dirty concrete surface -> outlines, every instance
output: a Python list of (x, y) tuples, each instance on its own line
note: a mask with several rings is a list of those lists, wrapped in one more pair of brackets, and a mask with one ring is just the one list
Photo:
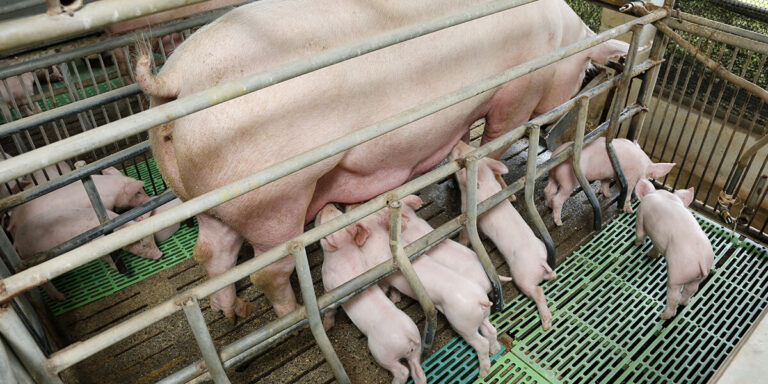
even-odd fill
[[(102, 352), (66, 370), (61, 375), (65, 383), (148, 383), (157, 381), (202, 358), (183, 313), (179, 312), (121, 341)], [(191, 258), (184, 262), (98, 301), (61, 315), (57, 319), (61, 332), (72, 342), (84, 340), (149, 308), (206, 279), (204, 269)], [(244, 364), (227, 372), (232, 383), (326, 383), (335, 382), (331, 369), (326, 363), (308, 328), (304, 329)], [(543, 188), (548, 180), (544, 177), (536, 181), (535, 194), (538, 210), (555, 241), (559, 264), (577, 247), (592, 236), (592, 212), (584, 194), (579, 191), (563, 205), (563, 227), (555, 227), (549, 210), (544, 204)], [(336, 318), (336, 325), (327, 334), (353, 383), (382, 383), (391, 381), (391, 375), (375, 363), (367, 347), (367, 340), (340, 310)], [(265, 298), (246, 278), (236, 283), (238, 295), (254, 305), (255, 310), (249, 317), (232, 324), (219, 313), (212, 310), (206, 298), (201, 301), (202, 310), (216, 347), (221, 348), (277, 318)], [(455, 179), (451, 177), (428, 187), (419, 194), (426, 203), (417, 213), (436, 227), (460, 213), (460, 195)], [(524, 176), (528, 142), (523, 140), (514, 144), (502, 158), (511, 171), (504, 178), (508, 183)], [(323, 294), (321, 278), (322, 251), (317, 243), (307, 249), (316, 294)], [(457, 335), (440, 314), (433, 352)], [(422, 328), (424, 316), (417, 302), (404, 297), (398, 306)], [(485, 245), (499, 273), (509, 275), (509, 270), (501, 256), (490, 241), (485, 240)], [(617, 215), (616, 204), (611, 204), (619, 192), (613, 185), (614, 199), (602, 200), (604, 223)], [(513, 283), (505, 283), (504, 296), (507, 301), (518, 294)], [(514, 205), (531, 224), (522, 203), (524, 195), (520, 192)], [(240, 262), (253, 256), (250, 247), (246, 246), (241, 250)], [(546, 161), (551, 154), (539, 146), (538, 163)], [(294, 273), (292, 284), (299, 300), (298, 282)], [(597, 192), (597, 182), (592, 189)]]

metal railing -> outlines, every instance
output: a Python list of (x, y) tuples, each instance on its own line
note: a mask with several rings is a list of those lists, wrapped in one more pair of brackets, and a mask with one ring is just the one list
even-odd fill
[[(45, 383), (61, 382), (57, 374), (63, 370), (178, 311), (184, 311), (202, 352), (204, 364), (195, 363), (163, 381), (176, 382), (193, 379), (203, 380), (202, 374), (209, 375), (217, 382), (228, 382), (224, 371), (308, 323), (340, 383), (348, 381), (322, 329), (318, 329), (319, 314), (333, 308), (400, 268), (407, 270), (410, 261), (466, 225), (485, 270), (494, 286), (494, 299), (497, 306), (503, 304), (496, 273), (479, 241), (476, 226), (476, 217), (524, 187), (526, 206), (550, 252), (549, 259), (554, 263), (554, 247), (533, 202), (533, 185), (536, 179), (595, 139), (606, 130), (615, 131), (620, 123), (645, 114), (642, 104), (623, 105), (630, 79), (658, 65), (659, 55), (635, 65), (638, 40), (633, 39), (624, 73), (599, 85), (575, 98), (486, 144), (456, 161), (452, 161), (325, 223), (314, 228), (113, 327), (52, 354), (46, 359), (36, 346), (17, 337), (13, 346), (37, 381)], [(394, 253), (398, 259), (385, 262), (315, 300), (307, 267), (304, 247), (386, 206), (397, 210), (397, 200), (451, 175), (466, 165), (469, 180), (477, 180), (477, 160), (525, 136), (529, 138), (529, 157), (526, 175), (483, 202), (477, 203), (476, 183), (468, 182), (467, 213), (446, 223), (427, 235), (403, 248), (399, 241), (397, 229), (391, 232)], [(667, 9), (657, 9), (647, 15), (570, 45), (408, 110), (193, 199), (134, 225), (98, 239), (46, 262), (0, 281), (0, 302), (5, 302), (21, 293), (88, 262), (138, 240), (160, 229), (181, 221), (315, 163), (560, 60), (667, 16)], [(141, 132), (160, 124), (293, 77), (409, 39), (533, 1), (529, 0), (503, 0), (428, 22), (395, 30), (352, 45), (332, 50), (176, 100), (13, 158), (0, 163), (0, 182), (8, 181), (59, 161)], [(225, 347), (217, 354), (210, 341), (210, 334), (201, 319), (198, 300), (290, 254), (296, 257), (300, 283), (306, 305)], [(541, 126), (554, 121), (573, 108), (580, 109), (576, 144), (540, 166), (536, 165), (536, 146)], [(584, 136), (585, 113), (588, 100), (615, 87), (619, 86), (620, 102), (614, 102), (610, 120)], [(15, 327), (14, 313), (4, 303), (0, 310), (0, 334), (6, 337), (26, 332)], [(650, 87), (639, 98), (645, 100)]]

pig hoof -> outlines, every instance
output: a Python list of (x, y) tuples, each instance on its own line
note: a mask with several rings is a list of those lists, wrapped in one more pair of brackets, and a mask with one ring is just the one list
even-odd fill
[(542, 320), (542, 328), (545, 332), (546, 331), (550, 329), (552, 324), (551, 319), (546, 319), (548, 320)]
[(481, 364), (480, 371), (478, 377), (481, 378), (486, 377), (490, 370), (490, 363), (486, 364)]
[(490, 355), (492, 356), (498, 353), (501, 349), (501, 348), (498, 342), (491, 342), (489, 348), (490, 346)]
[(626, 203), (624, 207), (623, 211), (630, 214), (634, 214), (634, 212), (630, 204), (628, 203)]
[(332, 317), (324, 317), (322, 322), (324, 330), (327, 332), (328, 331), (335, 325), (335, 319)]
[(558, 227), (563, 225), (562, 220), (560, 218), (556, 218), (555, 217), (554, 222)]
[(644, 244), (644, 240), (640, 239), (636, 239), (634, 243), (635, 243), (636, 246), (642, 246)]
[(392, 288), (389, 293), (389, 298), (391, 301), (391, 302), (396, 304), (400, 302), (401, 301), (401, 297), (400, 292)]
[(510, 195), (509, 200), (511, 202), (516, 202), (517, 200), (515, 195), (513, 194), (514, 195)]
[(666, 311), (659, 315), (659, 317), (663, 320), (668, 320), (672, 318), (676, 314)]
[(234, 312), (237, 316), (243, 318), (247, 318), (254, 310), (254, 305), (241, 299), (238, 297), (235, 301)]

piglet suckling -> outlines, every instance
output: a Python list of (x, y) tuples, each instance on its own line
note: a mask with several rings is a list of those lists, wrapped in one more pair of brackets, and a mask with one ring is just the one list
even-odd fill
[(648, 180), (640, 180), (636, 188), (636, 194), (641, 201), (636, 216), (636, 245), (643, 245), (646, 235), (650, 237), (654, 246), (666, 259), (668, 276), (666, 310), (659, 316), (663, 319), (669, 319), (675, 316), (678, 304), (685, 306), (698, 289), (699, 284), (708, 274), (713, 264), (714, 254), (711, 243), (687, 207), (694, 200), (694, 189), (678, 190), (673, 193), (663, 190), (656, 190)]
[[(624, 139), (614, 139), (612, 142), (626, 178), (628, 189), (627, 196), (623, 204), (625, 212), (632, 213), (630, 202), (632, 193), (638, 181), (642, 179), (663, 177), (674, 167), (675, 163), (653, 163), (637, 143)], [(544, 191), (547, 206), (552, 208), (555, 225), (562, 226), (561, 208), (572, 192), (579, 184), (573, 169), (572, 160), (569, 159), (555, 167), (549, 172), (549, 181)], [(583, 148), (581, 159), (581, 167), (587, 180), (591, 181), (600, 180), (600, 189), (606, 198), (610, 198), (610, 180), (615, 179), (616, 175), (610, 161), (605, 145), (605, 138), (601, 137)], [(552, 156), (557, 155), (573, 143), (569, 142), (562, 145), (556, 149)]]
[[(489, 320), (491, 303), (483, 289), (477, 284), (438, 262), (431, 256), (436, 250), (432, 249), (413, 262), (413, 268), (437, 310), (443, 313), (452, 327), (477, 353), (480, 366), (480, 377), (484, 377), (490, 370), (490, 355), (497, 353), (500, 349), (497, 339), (497, 332)], [(393, 257), (389, 247), (388, 212), (386, 208), (357, 222), (355, 241), (361, 247), (367, 270)], [(415, 295), (404, 276), (398, 272), (379, 283), (384, 288), (393, 287), (413, 299)], [(411, 195), (400, 200), (405, 204), (414, 208), (420, 207), (421, 201), (417, 196)], [(405, 218), (404, 225), (407, 232), (409, 218)]]
[[(478, 226), (481, 231), (492, 240), (505, 259), (510, 269), (511, 276), (518, 288), (535, 302), (541, 319), (542, 327), (545, 331), (550, 328), (552, 323), (552, 317), (547, 305), (543, 290), (539, 284), (544, 280), (550, 280), (556, 278), (556, 274), (549, 266), (546, 259), (547, 255), (545, 246), (541, 240), (537, 238), (531, 229), (509, 201), (505, 199), (497, 205), (478, 217)], [(507, 167), (499, 161), (489, 158), (482, 158), (478, 162), (477, 197), (479, 201), (487, 199), (503, 189), (494, 176), (507, 173)], [(456, 173), (462, 197), (462, 207), (466, 205), (466, 192), (467, 174), (465, 169)], [(460, 141), (454, 148), (451, 154), (452, 160), (460, 157), (474, 149), (468, 145)]]
[[(379, 286), (375, 285), (344, 303), (342, 307), (352, 321), (368, 339), (368, 346), (376, 362), (393, 374), (393, 383), (405, 383), (409, 375), (409, 368), (415, 383), (426, 383), (426, 378), (420, 363), (421, 348), (419, 331), (415, 323), (404, 313), (395, 307)], [(356, 226), (350, 225), (320, 240), (324, 255), (322, 270), (322, 277), (325, 291), (329, 291), (343, 284), (366, 271), (360, 248), (355, 244)], [(329, 203), (316, 215), (316, 224), (319, 225), (341, 214), (339, 210)], [(409, 367), (404, 366), (399, 360), (404, 359)]]

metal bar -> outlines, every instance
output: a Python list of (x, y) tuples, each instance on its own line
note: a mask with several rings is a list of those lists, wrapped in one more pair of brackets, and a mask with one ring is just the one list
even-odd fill
[(11, 363), (9, 358), (9, 354), (5, 347), (5, 344), (0, 337), (0, 383), (11, 384), (17, 384), (16, 380), (14, 377), (14, 372), (11, 366)]
[(14, 195), (4, 198), (0, 200), (0, 211), (8, 210), (29, 201), (80, 180), (89, 175), (94, 174), (102, 170), (145, 152), (150, 150), (149, 142), (145, 141), (141, 143), (96, 161), (57, 178), (50, 182), (20, 192)]
[(0, 333), (9, 344), (28, 371), (37, 383), (42, 384), (51, 384), (62, 383), (61, 379), (54, 373), (48, 370), (45, 357), (28, 331), (24, 326), (17, 314), (7, 303), (0, 305)]
[(525, 180), (525, 188), (524, 192), (525, 198), (525, 202), (529, 217), (533, 220), (535, 226), (547, 249), (547, 262), (553, 270), (556, 266), (556, 256), (554, 243), (536, 208), (533, 198), (534, 188), (536, 177), (537, 159), (540, 130), (540, 126), (536, 124), (528, 124), (528, 147), (527, 170)]
[(207, 368), (216, 384), (231, 384), (225, 372), (214, 345), (209, 331), (198, 302), (196, 298), (191, 297), (181, 305), (199, 348), (202, 354)]
[(201, 2), (204, 0), (168, 0), (160, 2), (153, 0), (135, 0), (128, 2), (117, 0), (102, 0), (86, 4), (72, 16), (63, 14), (52, 16), (43, 14), (10, 20), (0, 24), (0, 53), (5, 53), (38, 44), (47, 44), (67, 38), (95, 31), (99, 31), (111, 24)]
[(0, 137), (5, 136), (47, 123), (71, 114), (83, 112), (101, 105), (137, 94), (141, 92), (137, 84), (131, 84), (126, 86), (94, 96), (39, 113), (32, 115), (4, 124), (0, 128)]
[[(634, 116), (630, 122), (630, 128), (627, 137), (630, 140), (636, 140), (640, 138), (651, 101), (653, 95), (653, 91), (657, 83), (660, 67), (656, 66), (647, 71), (643, 75), (641, 86), (637, 98), (637, 102), (646, 109)], [(654, 37), (651, 51), (649, 56), (651, 60), (662, 60), (666, 44), (666, 39), (662, 32), (657, 30)]]
[(618, 132), (619, 122), (619, 114), (624, 109), (624, 105), (630, 88), (632, 78), (630, 74), (636, 58), (640, 42), (640, 34), (642, 26), (636, 24), (632, 29), (632, 38), (626, 63), (624, 69), (623, 76), (617, 87), (617, 95), (612, 106), (611, 117), (605, 143), (610, 160), (620, 186), (620, 193), (617, 202), (617, 207), (620, 209), (629, 207), (629, 201), (630, 199), (627, 180), (611, 142)]
[(13, 246), (5, 231), (0, 231), (0, 251), (4, 255), (12, 270), (17, 271), (21, 263), (21, 259)]
[(29, 375), (26, 370), (19, 361), (8, 345), (3, 339), (4, 338), (0, 337), (0, 348), (5, 348), (6, 351), (8, 351), (8, 359), (12, 372), (11, 372), (15, 379), (18, 384), (36, 384)]
[(478, 158), (472, 154), (465, 158), (467, 173), (466, 191), (467, 195), (466, 202), (466, 211), (467, 216), (466, 227), (472, 247), (475, 251), (483, 268), (491, 283), (493, 292), (493, 310), (494, 312), (503, 310), (504, 302), (503, 291), (500, 280), (495, 268), (486, 251), (478, 233), (477, 222), (478, 217), (477, 210), (478, 163)]
[(311, 331), (315, 339), (317, 344), (339, 383), (349, 383), (351, 382), (330, 341), (323, 326), (315, 292), (305, 247), (300, 243), (292, 243), (289, 247), (290, 252), (293, 256), (295, 261), (295, 267), (298, 277), (303, 301)]
[[(88, 175), (82, 180), (83, 186), (101, 226), (110, 220), (94, 182), (92, 176)], [(112, 268), (122, 273), (126, 273), (127, 269), (124, 263), (120, 259), (120, 251), (113, 251), (110, 256), (104, 256), (102, 259)], [(82, 169), (85, 165), (85, 161), (78, 161), (75, 165), (75, 169)]]
[[(308, 323), (301, 310), (297, 310), (264, 326), (222, 348), (220, 354), (227, 369), (237, 366), (269, 348), (283, 335), (289, 335)], [(378, 265), (352, 280), (318, 298), (318, 304), (322, 313), (337, 307), (357, 293), (361, 292), (396, 271), (392, 259)], [(445, 223), (428, 234), (406, 246), (405, 251), (409, 258), (413, 260), (460, 230), (465, 219), (460, 216)], [(191, 382), (202, 382), (207, 377), (199, 366), (202, 361), (197, 361), (159, 382), (164, 384), (177, 383), (185, 383), (196, 376), (201, 375)], [(484, 213), (523, 188), (522, 178), (477, 205), (479, 214)], [(505, 145), (524, 136), (525, 132), (524, 127), (520, 127), (475, 150), (486, 155)], [(566, 160), (571, 152), (571, 147), (543, 163), (536, 173), (537, 178), (547, 173), (553, 168)], [(450, 162), (423, 176), (441, 180), (460, 169), (457, 162)], [(609, 125), (604, 122), (585, 138), (585, 143), (592, 143)], [(406, 196), (420, 187), (410, 188), (413, 183), (418, 182), (420, 178), (408, 183), (391, 192)], [(364, 204), (348, 213), (353, 215), (362, 212), (361, 216), (367, 215), (379, 209), (370, 208), (372, 202)], [(558, 112), (549, 111), (549, 119), (534, 119), (540, 122), (552, 122), (568, 111), (560, 106)], [(624, 112), (620, 117), (623, 122), (635, 115), (642, 109), (634, 105)], [(600, 85), (598, 89), (590, 91), (585, 97), (592, 97), (605, 92), (610, 88)], [(605, 84), (613, 84), (609, 79)]]
[(600, 230), (602, 218), (601, 207), (588, 181), (583, 173), (581, 165), (581, 154), (584, 142), (584, 137), (589, 104), (589, 98), (581, 97), (577, 101), (578, 115), (575, 135), (573, 143), (573, 157), (572, 162), (575, 174), (579, 182), (593, 209), (593, 227), (596, 231)]
[(407, 281), (421, 307), (425, 315), (425, 323), (422, 341), (422, 358), (430, 354), (434, 340), (434, 335), (436, 330), (437, 314), (434, 304), (425, 289), (406, 254), (401, 242), (402, 208), (402, 204), (397, 198), (397, 194), (389, 194), (390, 198), (388, 203), (389, 219), (390, 248), (393, 258), (395, 264)]
[(719, 31), (713, 28), (684, 21), (682, 22), (674, 18), (669, 18), (662, 21), (667, 25), (674, 29), (690, 33), (699, 36), (706, 36), (707, 40), (715, 41), (756, 52), (763, 53), (768, 53), (768, 41), (764, 42), (758, 42), (754, 40), (742, 37), (726, 32)]
[[(768, 36), (763, 34), (754, 32), (705, 18), (676, 10), (674, 16), (683, 20), (721, 31), (752, 40), (766, 44), (768, 44)], [(707, 36), (709, 39), (709, 34), (702, 34), (702, 36)]]
[(45, 0), (18, 0), (16, 1), (7, 3), (0, 6), (0, 14), (5, 14), (10, 13), (29, 8), (37, 6), (41, 6), (45, 4)]
[[(440, 18), (429, 22), (408, 26), (378, 35), (365, 41), (325, 51), (317, 55), (297, 60), (270, 70), (252, 75), (193, 94), (91, 130), (88, 135), (78, 135), (7, 160), (0, 163), (0, 183), (43, 167), (143, 131), (163, 123), (308, 72), (437, 30), (446, 28), (472, 19), (533, 1), (529, 0), (501, 0), (459, 14)], [(402, 125), (443, 109), (550, 64), (625, 33), (637, 24), (646, 24), (665, 17), (667, 12), (664, 8), (647, 15), (536, 58), (492, 77), (466, 87), (397, 115), (401, 117), (412, 115), (411, 121), (405, 121)], [(377, 129), (375, 125), (357, 132), (359, 133)], [(400, 127), (395, 124), (390, 130)]]

